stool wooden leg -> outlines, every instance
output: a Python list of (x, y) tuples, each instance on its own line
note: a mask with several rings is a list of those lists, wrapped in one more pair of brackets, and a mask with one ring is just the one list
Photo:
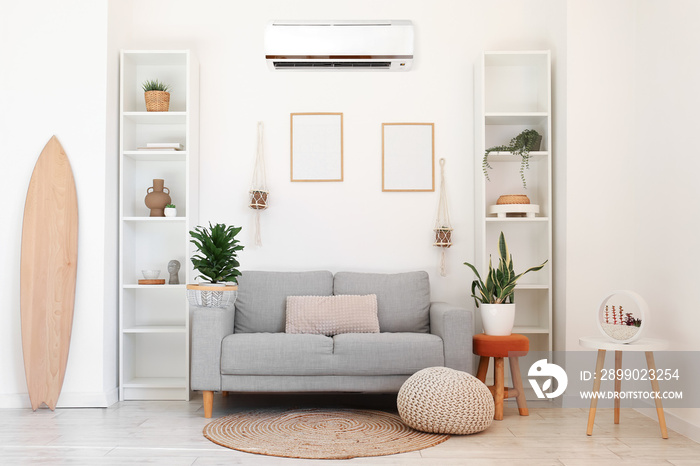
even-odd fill
[(495, 388), (494, 397), (495, 407), (494, 420), (503, 420), (504, 387), (504, 361), (502, 357), (494, 357), (494, 384)]
[(509, 357), (509, 363), (513, 385), (517, 393), (516, 397), (519, 413), (522, 416), (528, 416), (529, 412), (527, 406), (519, 365), (519, 357)]
[(590, 405), (587, 429), (587, 435), (590, 436), (592, 435), (597, 404), (597, 399), (596, 395), (599, 391), (601, 383), (602, 373), (604, 365), (606, 350), (599, 349), (598, 352), (596, 365), (595, 376), (593, 387), (593, 392)]
[(621, 377), (618, 375), (621, 374), (622, 364), (622, 351), (615, 350), (615, 376), (614, 389), (617, 394), (614, 400), (614, 424), (619, 424), (620, 418), (620, 400), (619, 395), (621, 391)]
[[(653, 391), (657, 393), (655, 400), (656, 409), (663, 440), (664, 439), (668, 439), (668, 433), (661, 399), (658, 396), (660, 389), (658, 381), (656, 378), (652, 378), (651, 383)], [(655, 360), (654, 362), (653, 352), (650, 351), (645, 353), (648, 367), (649, 371), (655, 373), (656, 371)]]
[(213, 391), (203, 391), (203, 403), (205, 418), (211, 418), (213, 410)]
[(481, 382), (485, 383), (486, 379), (486, 375), (488, 370), (489, 361), (490, 357), (480, 356), (480, 358), (477, 372), (476, 376)]

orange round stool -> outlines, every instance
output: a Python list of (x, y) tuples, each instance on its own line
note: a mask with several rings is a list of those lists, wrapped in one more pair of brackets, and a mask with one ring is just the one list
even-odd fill
[[(490, 358), (494, 358), (494, 385), (488, 387), (494, 398), (495, 405), (494, 420), (503, 420), (503, 403), (504, 399), (515, 397), (520, 415), (525, 416), (529, 415), (522, 383), (518, 361), (520, 356), (525, 356), (529, 350), (529, 340), (525, 335), (513, 334), (506, 336), (492, 336), (481, 333), (473, 336), (473, 353), (480, 356), (479, 364), (476, 377), (485, 383)], [(510, 370), (513, 384), (512, 388), (504, 387), (504, 360), (507, 356), (509, 360)]]

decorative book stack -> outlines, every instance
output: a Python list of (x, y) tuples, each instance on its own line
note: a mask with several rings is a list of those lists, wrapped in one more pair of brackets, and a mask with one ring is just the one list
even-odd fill
[(166, 142), (161, 143), (147, 143), (145, 147), (139, 147), (138, 150), (151, 150), (168, 151), (172, 151), (183, 150), (184, 148), (183, 144), (178, 143)]

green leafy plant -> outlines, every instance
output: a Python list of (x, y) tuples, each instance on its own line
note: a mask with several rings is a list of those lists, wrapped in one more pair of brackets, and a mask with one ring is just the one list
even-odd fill
[(160, 81), (156, 79), (154, 80), (149, 80), (145, 81), (142, 85), (144, 92), (155, 91), (161, 91), (166, 92), (169, 90), (170, 86), (160, 82)]
[(176, 205), (172, 204), (168, 204), (164, 207), (167, 208), (176, 208)]
[(477, 309), (480, 304), (490, 304), (513, 303), (513, 296), (517, 280), (527, 273), (533, 271), (537, 271), (543, 268), (547, 260), (538, 266), (529, 268), (526, 271), (516, 275), (514, 269), (512, 256), (509, 252), (503, 231), (499, 237), (499, 262), (497, 270), (493, 268), (491, 258), (489, 258), (489, 265), (485, 283), (481, 278), (478, 272), (474, 266), (466, 262), (464, 264), (471, 268), (476, 275), (477, 279), (472, 282), (471, 290)]
[(508, 145), (496, 146), (486, 149), (482, 163), (482, 168), (486, 179), (490, 181), (488, 170), (492, 168), (488, 161), (488, 157), (491, 152), (498, 152), (500, 151), (509, 152), (513, 155), (519, 155), (521, 158), (520, 175), (523, 183), (523, 187), (527, 188), (524, 170), (529, 169), (530, 153), (541, 138), (541, 136), (536, 130), (526, 129), (512, 139)]
[(237, 259), (237, 252), (244, 249), (235, 236), (241, 231), (242, 227), (227, 226), (223, 224), (216, 224), (212, 226), (211, 221), (208, 228), (200, 226), (195, 227), (190, 233), (192, 243), (197, 247), (199, 254), (194, 255), (191, 259), (193, 266), (201, 274), (194, 278), (205, 278), (212, 283), (223, 282), (230, 282), (237, 283), (236, 277), (242, 274), (237, 268), (240, 264)]

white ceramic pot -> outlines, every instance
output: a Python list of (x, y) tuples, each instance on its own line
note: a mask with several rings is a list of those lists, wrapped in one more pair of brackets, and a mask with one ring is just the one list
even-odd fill
[(481, 304), (480, 307), (483, 327), (485, 335), (500, 336), (506, 336), (511, 335), (514, 324), (515, 312), (515, 303), (511, 304)]
[(177, 215), (177, 209), (175, 208), (167, 208), (167, 206), (164, 210), (164, 213), (165, 217), (176, 217)]

